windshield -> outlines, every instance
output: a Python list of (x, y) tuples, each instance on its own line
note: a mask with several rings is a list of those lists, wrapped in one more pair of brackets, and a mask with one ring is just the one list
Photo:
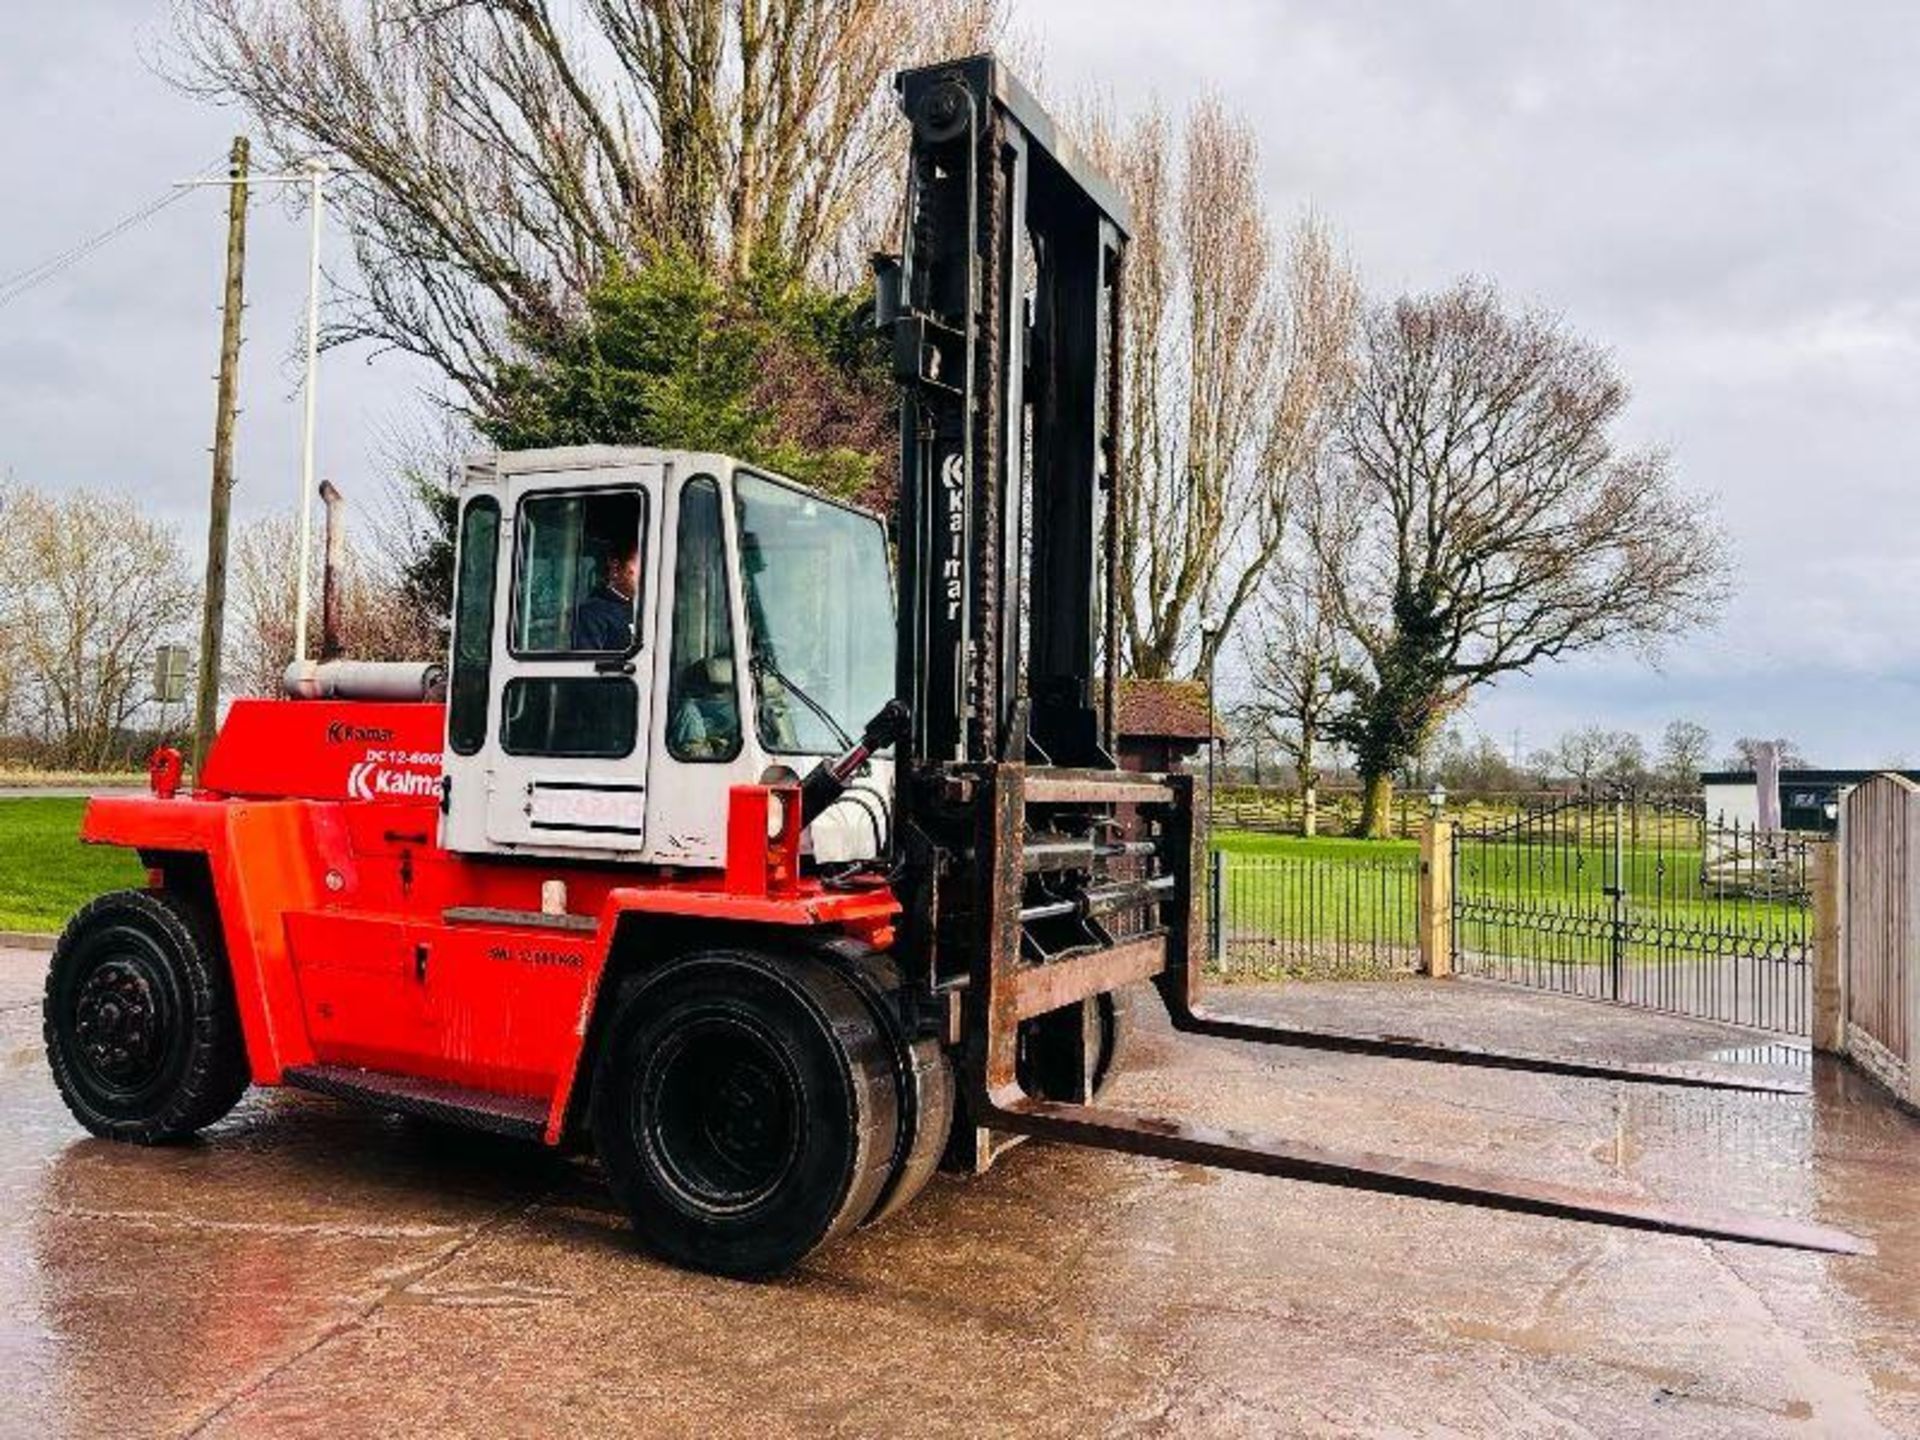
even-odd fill
[(884, 534), (877, 520), (742, 471), (735, 480), (755, 691), (756, 722), (762, 746), (775, 753), (839, 753), (893, 694), (895, 651), (894, 618)]

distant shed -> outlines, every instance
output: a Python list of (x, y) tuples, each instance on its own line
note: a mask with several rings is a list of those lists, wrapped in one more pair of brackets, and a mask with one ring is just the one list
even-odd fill
[[(1782, 828), (1794, 832), (1830, 834), (1836, 829), (1840, 796), (1847, 790), (1884, 771), (1876, 769), (1801, 769), (1783, 769), (1779, 776), (1779, 810)], [(1752, 827), (1758, 824), (1759, 810), (1755, 771), (1704, 771), (1700, 777), (1707, 817), (1713, 822)], [(1920, 784), (1920, 770), (1894, 772)]]
[(1204, 682), (1126, 679), (1121, 681), (1117, 730), (1121, 765), (1129, 770), (1151, 772), (1174, 770), (1203, 749), (1210, 733), (1220, 739), (1217, 728), (1213, 723)]

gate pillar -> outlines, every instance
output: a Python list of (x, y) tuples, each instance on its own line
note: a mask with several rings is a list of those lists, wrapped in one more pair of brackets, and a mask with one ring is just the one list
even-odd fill
[(1450, 977), (1453, 970), (1453, 821), (1436, 817), (1428, 821), (1421, 833), (1417, 925), (1421, 974), (1436, 977)]
[(1841, 840), (1817, 844), (1812, 848), (1810, 881), (1813, 927), (1811, 1044), (1816, 1051), (1838, 1055), (1846, 1053), (1845, 981), (1842, 924)]

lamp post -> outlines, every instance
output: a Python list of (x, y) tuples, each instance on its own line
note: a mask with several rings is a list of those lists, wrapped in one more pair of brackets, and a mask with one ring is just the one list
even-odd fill
[(1214, 824), (1216, 723), (1215, 678), (1218, 639), (1223, 627), (1223, 619), (1216, 611), (1203, 613), (1200, 621), (1204, 650), (1207, 724), (1206, 833), (1205, 848), (1209, 879), (1207, 910), (1208, 951), (1216, 968), (1225, 965), (1225, 890), (1226, 878), (1222, 856), (1213, 847)]
[(1217, 743), (1217, 729), (1215, 695), (1215, 679), (1218, 639), (1224, 627), (1224, 618), (1217, 612), (1208, 612), (1201, 617), (1201, 632), (1206, 655), (1205, 676), (1207, 711), (1207, 823), (1210, 848), (1215, 794), (1215, 754)]
[(183, 186), (303, 185), (308, 188), (310, 217), (305, 374), (303, 389), (302, 459), (299, 482), (297, 518), (298, 552), (295, 558), (296, 607), (293, 660), (303, 664), (307, 657), (306, 632), (310, 598), (308, 566), (312, 543), (312, 505), (315, 497), (314, 464), (321, 245), (326, 180), (337, 174), (353, 173), (316, 158), (300, 169), (282, 174), (249, 176), (237, 162), (234, 175), (226, 177), (199, 177), (179, 183)]
[(310, 233), (309, 278), (302, 442), (302, 464), (299, 497), (298, 553), (296, 559), (296, 606), (294, 640), (294, 662), (303, 665), (307, 658), (306, 628), (310, 603), (309, 567), (312, 545), (312, 513), (315, 494), (314, 461), (319, 302), (321, 275), (320, 260), (325, 181), (332, 172), (317, 158), (307, 166), (311, 226)]

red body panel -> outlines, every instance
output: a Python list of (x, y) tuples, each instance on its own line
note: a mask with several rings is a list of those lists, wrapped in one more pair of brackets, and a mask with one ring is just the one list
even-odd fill
[(196, 781), (198, 789), (227, 796), (388, 801), (437, 800), (443, 750), (444, 707), (438, 704), (255, 700), (234, 701)]
[[(800, 872), (797, 789), (736, 788), (728, 802), (730, 854), (724, 873), (451, 854), (436, 843), (442, 709), (433, 705), (245, 700), (234, 705), (193, 795), (98, 796), (89, 802), (81, 834), (88, 842), (206, 856), (254, 1079), (274, 1085), (288, 1067), (315, 1063), (354, 1066), (550, 1100), (547, 1142), (558, 1144), (616, 931), (627, 914), (701, 918), (740, 924), (846, 930), (885, 947), (900, 905), (886, 886), (832, 890)], [(565, 881), (568, 920), (540, 915), (543, 883)]]

